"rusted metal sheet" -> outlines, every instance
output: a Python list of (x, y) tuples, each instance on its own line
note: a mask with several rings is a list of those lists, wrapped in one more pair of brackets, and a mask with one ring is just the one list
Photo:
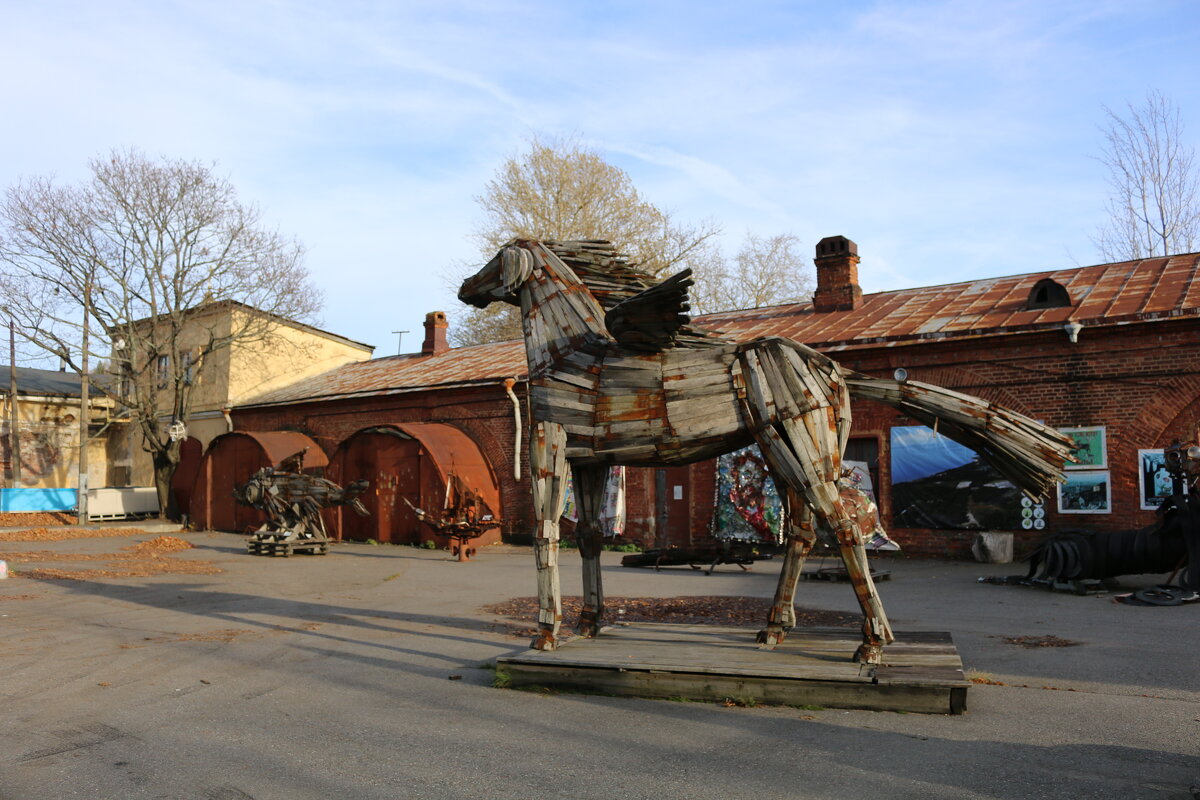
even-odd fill
[(245, 483), (260, 469), (279, 466), (281, 462), (300, 453), (304, 453), (304, 468), (321, 467), (328, 463), (328, 457), (311, 438), (297, 432), (246, 432), (236, 431), (216, 437), (210, 444), (201, 461), (192, 490), (188, 511), (191, 524), (198, 528), (245, 533), (257, 528), (266, 520), (261, 511), (236, 503), (233, 496), (234, 488)]
[(525, 353), (521, 341), (508, 341), (454, 349), (432, 354), (407, 354), (347, 364), (325, 373), (263, 395), (239, 407), (253, 408), (309, 401), (385, 396), (435, 388), (448, 388), (495, 384), (502, 390), (503, 379), (511, 377), (523, 378), (526, 373)]
[[(1042, 493), (1057, 480), (1072, 443), (1066, 437), (1036, 422), (975, 398), (922, 384), (885, 381), (845, 371), (831, 359), (799, 342), (775, 336), (734, 343), (688, 324), (688, 270), (655, 286), (648, 276), (637, 277), (607, 242), (546, 243), (516, 240), (461, 286), (460, 300), (482, 307), (496, 301), (518, 304), (523, 312), (532, 411), (530, 457), (536, 520), (535, 546), (539, 591), (539, 629), (532, 646), (545, 650), (557, 647), (561, 600), (557, 565), (558, 525), (568, 464), (575, 480), (584, 600), (578, 632), (591, 637), (599, 631), (604, 610), (598, 558), (604, 470), (608, 464), (668, 467), (683, 465), (757, 442), (783, 498), (790, 538), (772, 612), (758, 640), (768, 647), (777, 645), (794, 622), (792, 600), (803, 559), (819, 535), (839, 549), (864, 615), (863, 642), (855, 657), (876, 664), (893, 635), (872, 579), (853, 505), (848, 508), (840, 493), (841, 459), (850, 429), (850, 396), (868, 397), (901, 409), (978, 451), (1029, 493)], [(923, 314), (950, 318), (951, 297), (907, 297)], [(1012, 290), (996, 283), (980, 293), (1009, 296)]]
[[(369, 479), (372, 488), (362, 498), (372, 516), (362, 519), (338, 509), (326, 513), (326, 520), (338, 538), (414, 544), (433, 538), (421, 523), (413, 508), (441, 508), (452, 474), (458, 475), (493, 511), (500, 508), (499, 488), (494, 472), (476, 443), (462, 430), (448, 424), (403, 422), (377, 426), (357, 432), (341, 443), (327, 470), (330, 479), (342, 483), (359, 479)], [(498, 532), (489, 531), (483, 540), (488, 543), (498, 538)]]

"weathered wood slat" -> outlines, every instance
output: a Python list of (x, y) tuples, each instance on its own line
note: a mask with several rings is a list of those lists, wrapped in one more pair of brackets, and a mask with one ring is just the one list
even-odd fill
[(933, 633), (944, 641), (911, 647), (905, 643), (909, 636), (905, 633), (888, 651), (889, 666), (862, 665), (848, 661), (860, 641), (855, 631), (846, 629), (798, 629), (772, 652), (756, 647), (753, 629), (640, 623), (606, 629), (599, 639), (572, 639), (554, 653), (529, 653), (498, 659), (498, 669), (518, 686), (547, 686), (630, 695), (718, 700), (731, 697), (767, 703), (812, 704), (835, 708), (866, 708), (933, 713), (961, 713), (969, 683), (963, 677), (960, 660), (948, 635)]

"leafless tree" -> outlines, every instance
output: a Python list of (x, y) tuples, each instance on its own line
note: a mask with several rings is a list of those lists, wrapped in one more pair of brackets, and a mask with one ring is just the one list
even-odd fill
[(180, 455), (180, 442), (168, 434), (171, 423), (188, 419), (198, 378), (214, 355), (233, 346), (276, 347), (280, 319), (311, 319), (322, 303), (309, 281), (300, 244), (264, 227), (259, 210), (240, 204), (232, 185), (201, 163), (167, 159), (153, 160), (134, 150), (116, 151), (91, 161), (91, 179), (79, 185), (59, 186), (50, 178), (30, 178), (8, 189), (0, 209), (0, 276), (6, 295), (6, 309), (29, 344), (80, 372), (85, 329), (91, 332), (88, 359), (112, 358), (113, 380), (97, 385), (128, 408), (130, 422), (140, 428), (144, 447), (151, 455), (161, 508), (175, 514), (169, 484)]
[(1123, 117), (1106, 108), (1105, 146), (1100, 161), (1108, 168), (1110, 193), (1108, 204), (1109, 220), (1099, 231), (1095, 241), (1103, 256), (1112, 262), (1195, 251), (1200, 244), (1200, 176), (1194, 167), (1195, 148), (1185, 144), (1184, 130), (1179, 111), (1167, 97), (1155, 91), (1148, 94), (1143, 106), (1128, 105), (1128, 115)]
[(799, 238), (791, 233), (764, 237), (748, 232), (742, 246), (731, 261), (719, 251), (712, 248), (707, 259), (696, 271), (696, 284), (693, 289), (693, 310), (698, 313), (754, 308), (802, 301), (810, 298), (813, 290), (813, 270), (801, 253)]
[[(491, 257), (498, 248), (515, 238), (563, 240), (604, 239), (611, 241), (642, 269), (659, 276), (696, 264), (719, 229), (713, 222), (685, 225), (642, 197), (627, 173), (575, 138), (551, 139), (533, 137), (526, 151), (505, 161), (477, 200), (486, 215), (477, 237), (483, 257)], [(456, 315), (449, 337), (458, 346), (520, 337), (520, 323), (510, 306), (481, 310), (463, 310)], [(463, 268), (464, 275), (474, 270)]]

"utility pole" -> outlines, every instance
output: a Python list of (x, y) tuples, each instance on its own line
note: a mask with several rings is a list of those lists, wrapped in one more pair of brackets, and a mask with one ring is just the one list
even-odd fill
[(15, 360), (15, 322), (10, 318), (10, 363), (9, 367), (10, 397), (10, 466), (13, 487), (19, 487), (21, 479), (21, 463), (19, 429), (18, 400)]
[(78, 459), (79, 465), (78, 510), (77, 525), (86, 525), (88, 521), (88, 448), (90, 415), (88, 361), (90, 304), (91, 298), (91, 278), (89, 274), (84, 289), (84, 315), (82, 335), (81, 366), (81, 401), (79, 423), (80, 450)]

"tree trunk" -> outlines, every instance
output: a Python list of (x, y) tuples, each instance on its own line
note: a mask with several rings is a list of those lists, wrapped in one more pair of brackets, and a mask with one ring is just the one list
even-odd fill
[(153, 460), (154, 480), (162, 517), (172, 521), (181, 521), (181, 513), (171, 488), (171, 482), (179, 460), (180, 443), (172, 442), (166, 449), (153, 451)]

